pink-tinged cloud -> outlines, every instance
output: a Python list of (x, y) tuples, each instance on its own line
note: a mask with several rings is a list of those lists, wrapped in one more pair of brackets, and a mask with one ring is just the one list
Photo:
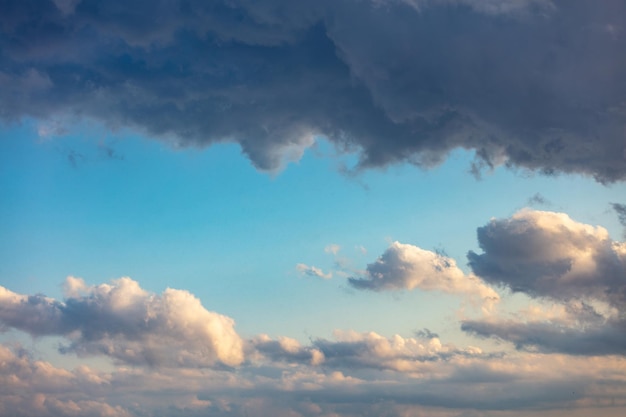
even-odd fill
[(410, 290), (418, 289), (424, 291), (439, 291), (451, 294), (458, 294), (467, 296), (485, 303), (490, 306), (499, 300), (498, 294), (474, 275), (466, 275), (457, 265), (455, 260), (444, 255), (423, 249), (413, 245), (393, 242), (389, 247), (375, 262), (368, 265), (364, 275), (360, 277), (349, 278), (349, 282), (354, 288), (377, 291)]
[(234, 328), (234, 319), (206, 310), (195, 296), (184, 290), (166, 289), (161, 295), (153, 294), (142, 289), (137, 282), (129, 278), (121, 278), (106, 284), (87, 287), (81, 279), (69, 277), (64, 285), (68, 295), (62, 302), (38, 295), (28, 296), (14, 293), (0, 286), (0, 322), (3, 326), (21, 330), (36, 336), (49, 335), (63, 335), (71, 342), (61, 348), (62, 353), (74, 352), (80, 355), (105, 355), (124, 363), (157, 366), (203, 367), (208, 366), (237, 366), (244, 360), (242, 341)]

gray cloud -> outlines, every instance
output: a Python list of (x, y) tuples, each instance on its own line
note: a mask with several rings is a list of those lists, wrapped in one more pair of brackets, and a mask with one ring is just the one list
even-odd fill
[(531, 206), (540, 205), (550, 205), (550, 202), (543, 195), (539, 193), (535, 193), (534, 195), (527, 200), (527, 204)]
[[(611, 204), (611, 205), (616, 213), (617, 213), (620, 224), (626, 228), (626, 208), (626, 204), (612, 203)], [(626, 238), (626, 229), (625, 229), (623, 233), (624, 238)]]
[(553, 0), (497, 1), (454, 0), (440, 1), (344, 1), (292, 2), (287, 0), (210, 2), (191, 1), (72, 1), (2, 0), (0, 22), (0, 117), (6, 121), (27, 117), (47, 119), (69, 115), (99, 120), (107, 125), (131, 127), (182, 146), (203, 147), (219, 141), (236, 142), (259, 169), (273, 170), (298, 157), (321, 134), (341, 148), (360, 152), (359, 168), (406, 161), (427, 167), (440, 163), (453, 148), (473, 149), (484, 167), (505, 163), (547, 173), (578, 172), (608, 183), (626, 178), (626, 151), (623, 140), (626, 65), (625, 50), (626, 6), (620, 1)]
[(0, 286), (0, 323), (5, 327), (18, 329), (36, 336), (51, 335), (62, 335), (72, 342), (60, 348), (63, 353), (73, 352), (82, 355), (104, 355), (126, 363), (155, 366), (235, 366), (243, 361), (243, 343), (234, 329), (234, 321), (228, 317), (206, 310), (197, 298), (186, 291), (168, 289), (161, 295), (152, 294), (140, 288), (138, 283), (128, 278), (122, 278), (111, 283), (88, 288), (81, 279), (69, 277), (65, 285), (68, 297), (62, 302), (41, 296), (29, 296), (16, 294)]
[(507, 219), (494, 219), (487, 225), (478, 229), (478, 240), (484, 254), (469, 252), (468, 257), (472, 270), (485, 281), (510, 288), (514, 292), (523, 292), (534, 298), (555, 302), (563, 308), (558, 316), (522, 317), (514, 320), (467, 320), (462, 323), (462, 330), (484, 337), (494, 337), (512, 342), (517, 348), (582, 355), (626, 355), (626, 345), (624, 313), (626, 309), (626, 244), (611, 240), (606, 229), (576, 222), (563, 213), (524, 210)]
[(619, 219), (620, 223), (626, 227), (626, 204), (612, 203), (611, 205), (617, 214)]
[(565, 324), (557, 322), (543, 321), (524, 322), (514, 321), (498, 321), (492, 322), (476, 320), (476, 321), (469, 320), (462, 323), (462, 330), (483, 337), (493, 337), (513, 343), (517, 349), (524, 349), (549, 353), (557, 352), (575, 355), (626, 355), (626, 322), (617, 320), (608, 320), (604, 319), (599, 323), (593, 323), (585, 322), (579, 319), (575, 324)]
[(475, 274), (490, 283), (505, 286), (516, 292), (523, 292), (535, 297), (547, 297), (557, 300), (566, 301), (570, 299), (590, 297), (601, 300), (621, 309), (626, 305), (626, 244), (612, 240), (606, 229), (576, 222), (563, 213), (523, 210), (508, 219), (495, 219), (477, 231), (479, 244), (484, 253), (478, 254), (472, 251), (468, 253), (469, 264)]

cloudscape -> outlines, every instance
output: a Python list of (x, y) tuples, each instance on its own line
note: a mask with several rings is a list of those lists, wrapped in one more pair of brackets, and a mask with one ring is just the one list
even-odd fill
[(101, 417), (187, 416), (276, 417), (497, 417), (624, 416), (626, 407), (626, 5), (622, 0), (261, 0), (0, 0), (0, 417), (96, 416)]

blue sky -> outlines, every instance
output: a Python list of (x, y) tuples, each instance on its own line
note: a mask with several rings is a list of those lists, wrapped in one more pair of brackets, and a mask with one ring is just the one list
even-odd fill
[(626, 153), (624, 108), (626, 60), (615, 52), (626, 44), (626, 8), (619, 2), (525, 0), (496, 2), (485, 0), (291, 3), (278, 0), (259, 2), (158, 2), (153, 10), (140, 1), (0, 1), (0, 299), (0, 382), (8, 389), (0, 395), (0, 416), (364, 416), (499, 416), (622, 415), (626, 406), (624, 317), (626, 278)]

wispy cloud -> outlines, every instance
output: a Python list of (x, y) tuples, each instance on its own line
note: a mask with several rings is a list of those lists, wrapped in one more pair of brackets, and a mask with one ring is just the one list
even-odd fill
[(315, 277), (324, 279), (328, 279), (332, 278), (332, 272), (324, 273), (321, 269), (314, 266), (309, 266), (302, 263), (296, 264), (296, 269), (302, 274), (311, 277)]

